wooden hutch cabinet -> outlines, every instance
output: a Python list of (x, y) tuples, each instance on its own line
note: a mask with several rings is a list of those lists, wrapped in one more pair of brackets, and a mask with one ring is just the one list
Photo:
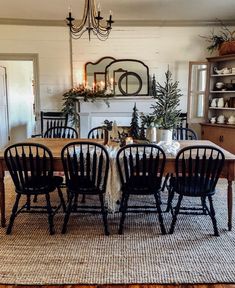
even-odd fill
[(207, 83), (205, 102), (205, 112), (207, 116), (207, 122), (201, 124), (202, 139), (211, 141), (234, 154), (235, 154), (235, 54), (223, 56), (213, 57), (207, 58), (208, 62)]

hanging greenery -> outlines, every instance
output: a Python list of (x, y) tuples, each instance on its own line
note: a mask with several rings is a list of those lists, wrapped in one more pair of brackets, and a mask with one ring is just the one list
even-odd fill
[(110, 106), (109, 99), (109, 98), (114, 96), (115, 95), (111, 93), (104, 89), (98, 89), (96, 90), (86, 87), (82, 84), (78, 85), (80, 86), (71, 89), (63, 94), (63, 105), (62, 112), (67, 115), (68, 115), (70, 120), (72, 124), (78, 127), (79, 125), (79, 115), (76, 108), (76, 104), (79, 100), (83, 100), (85, 102), (89, 102), (94, 103), (97, 99), (102, 99), (108, 107)]

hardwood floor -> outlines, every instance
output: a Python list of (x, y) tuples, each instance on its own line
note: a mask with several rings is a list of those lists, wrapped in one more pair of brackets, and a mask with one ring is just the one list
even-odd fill
[(179, 285), (181, 284), (175, 285), (167, 285), (147, 284), (141, 284), (121, 285), (115, 285), (117, 284), (109, 285), (42, 285), (44, 286), (36, 285), (0, 285), (0, 288), (51, 288), (235, 288), (235, 281), (234, 279), (234, 284), (199, 284), (195, 285), (185, 284)]

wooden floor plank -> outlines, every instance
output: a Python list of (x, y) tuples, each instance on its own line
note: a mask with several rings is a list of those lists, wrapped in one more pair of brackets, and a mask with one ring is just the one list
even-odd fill
[(169, 285), (149, 284), (139, 284), (121, 285), (123, 284), (117, 285), (119, 284), (107, 285), (41, 285), (1, 285), (0, 283), (0, 288), (235, 288), (235, 281), (234, 284), (197, 284), (193, 285), (191, 284), (187, 284), (181, 285), (183, 284)]
[(235, 281), (234, 284), (194, 284), (196, 285), (189, 284), (191, 285), (187, 284), (181, 285), (183, 284), (169, 285), (149, 284), (139, 284), (121, 285), (116, 284), (110, 285), (70, 285), (30, 285), (0, 285), (0, 288), (235, 288)]

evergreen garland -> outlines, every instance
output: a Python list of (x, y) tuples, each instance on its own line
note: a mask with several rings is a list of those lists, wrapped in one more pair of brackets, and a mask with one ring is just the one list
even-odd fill
[(97, 89), (99, 90), (95, 91), (94, 90), (84, 86), (83, 84), (79, 84), (78, 87), (73, 88), (63, 94), (63, 105), (62, 112), (66, 115), (68, 115), (71, 123), (77, 127), (79, 126), (79, 114), (77, 113), (76, 108), (77, 102), (81, 99), (85, 102), (90, 102), (94, 103), (97, 99), (103, 99), (103, 100), (108, 107), (110, 106), (109, 102), (109, 98), (114, 96), (114, 95), (103, 89), (104, 90)]
[(156, 84), (156, 96), (152, 97), (156, 100), (156, 103), (150, 106), (155, 111), (152, 113), (158, 120), (159, 118), (160, 128), (167, 129), (171, 129), (178, 124), (180, 120), (179, 115), (181, 111), (177, 109), (179, 106), (180, 102), (180, 98), (182, 95), (180, 90), (178, 87), (178, 81), (174, 82), (172, 80), (172, 74), (168, 69), (166, 73), (165, 74), (166, 79), (164, 84), (166, 85), (162, 86), (158, 81)]

